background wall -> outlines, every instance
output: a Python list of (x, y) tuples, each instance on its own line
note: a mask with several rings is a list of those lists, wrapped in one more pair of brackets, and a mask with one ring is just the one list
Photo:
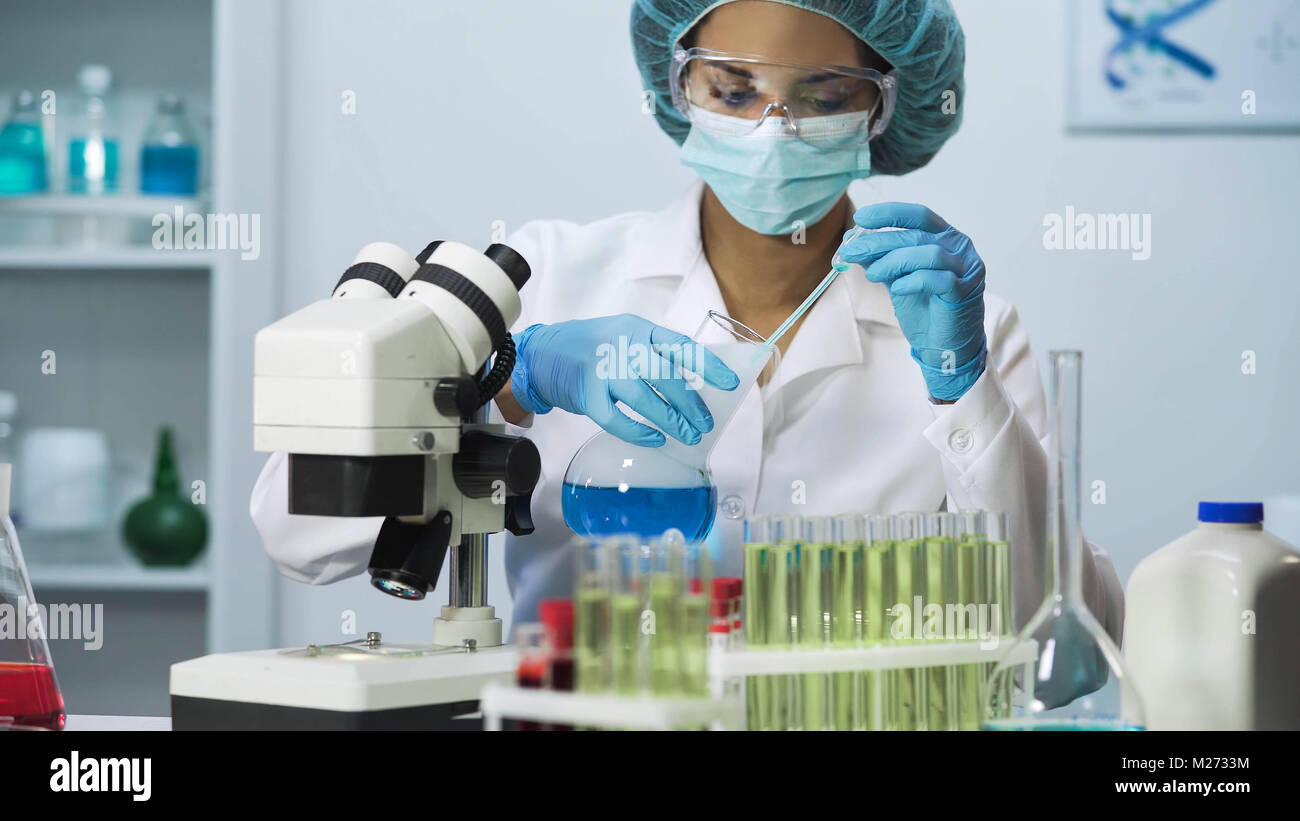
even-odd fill
[[(1069, 135), (1064, 132), (1065, 3), (1036, 0), (956, 0), (968, 41), (967, 104), (963, 128), (929, 167), (904, 178), (857, 182), (851, 192), (857, 204), (889, 199), (924, 202), (972, 237), (988, 265), (990, 289), (1016, 302), (1041, 360), (1055, 346), (1085, 350), (1085, 479), (1106, 481), (1106, 504), (1084, 507), (1089, 537), (1111, 549), (1123, 580), (1143, 556), (1191, 527), (1199, 499), (1256, 499), (1275, 492), (1300, 492), (1293, 425), (1300, 389), (1290, 364), (1300, 339), (1295, 321), (1300, 282), (1292, 268), (1293, 226), (1300, 213), (1300, 154), (1296, 136)], [(326, 295), (356, 249), (381, 238), (415, 250), (438, 236), (486, 246), (497, 220), (507, 232), (536, 217), (588, 221), (629, 209), (658, 208), (690, 182), (692, 174), (678, 163), (675, 147), (644, 113), (627, 31), (628, 3), (597, 0), (354, 3), (341, 0), (289, 0), (285, 10), (282, 175), (284, 245), (293, 264), (285, 273), (281, 307), (287, 312)], [(387, 600), (356, 579), (327, 589), (280, 582), (280, 641), (326, 640), (349, 608), (357, 612), (358, 628), (425, 635), (434, 608)], [(1152, 214), (1152, 257), (1138, 262), (1122, 251), (1049, 251), (1042, 248), (1043, 218), (1068, 206), (1082, 213), (1136, 212)], [(493, 603), (509, 612), (499, 550), (493, 551)], [(1258, 373), (1242, 374), (1242, 351), (1256, 351)], [(343, 91), (355, 91), (356, 115), (341, 113)]]

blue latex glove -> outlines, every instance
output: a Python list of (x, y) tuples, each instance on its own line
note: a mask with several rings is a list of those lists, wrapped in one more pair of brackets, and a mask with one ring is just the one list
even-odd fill
[(740, 379), (716, 355), (687, 337), (630, 314), (527, 327), (516, 339), (517, 358), (511, 377), (511, 391), (524, 410), (541, 415), (556, 407), (589, 417), (608, 432), (633, 444), (654, 448), (665, 443), (664, 433), (630, 418), (615, 406), (619, 401), (680, 441), (692, 446), (714, 427), (713, 418), (685, 369), (717, 389), (734, 390)]
[(855, 223), (866, 229), (896, 227), (905, 230), (864, 233), (840, 246), (839, 256), (842, 261), (864, 265), (867, 279), (888, 285), (898, 321), (934, 400), (956, 401), (973, 385), (984, 371), (986, 355), (983, 302), (985, 267), (970, 239), (923, 205), (900, 203), (881, 203), (861, 208), (855, 215)]

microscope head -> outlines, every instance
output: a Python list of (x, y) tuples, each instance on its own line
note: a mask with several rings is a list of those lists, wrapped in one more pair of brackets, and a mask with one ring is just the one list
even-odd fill
[[(519, 290), (531, 275), (527, 262), (507, 245), (495, 244), (482, 253), (460, 243), (433, 242), (416, 258), (388, 243), (367, 244), (340, 278), (330, 299), (318, 301), (260, 330), (255, 340), (254, 449), (289, 453), (289, 513), (303, 515), (387, 518), (372, 561), (400, 566), (408, 554), (420, 557), (410, 590), (431, 589), (448, 543), (469, 535), (501, 531), (532, 532), (527, 502), (540, 473), (540, 459), (534, 444), (486, 423), (486, 406), (508, 377), (515, 352), (507, 331), (521, 313)], [(483, 373), (492, 353), (497, 353), (491, 373)]]
[(255, 450), (304, 454), (372, 457), (454, 452), (455, 439), (439, 437), (438, 432), (457, 430), (461, 421), (482, 404), (474, 390), (477, 372), (504, 340), (521, 307), (518, 290), (530, 275), (526, 261), (505, 245), (493, 245), (484, 255), (456, 242), (431, 243), (418, 260), (386, 242), (365, 246), (334, 288), (332, 299), (318, 301), (260, 330), (255, 341)]

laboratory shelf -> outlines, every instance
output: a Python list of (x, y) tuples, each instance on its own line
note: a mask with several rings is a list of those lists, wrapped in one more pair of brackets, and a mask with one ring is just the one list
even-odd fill
[(128, 564), (69, 564), (65, 565), (47, 564), (31, 564), (28, 568), (32, 584), (40, 600), (40, 589), (64, 589), (113, 591), (206, 592), (211, 582), (211, 575), (206, 564), (177, 568), (154, 568)]
[(484, 717), (486, 730), (500, 730), (502, 718), (610, 729), (645, 730), (697, 729), (732, 722), (743, 713), (738, 704), (728, 699), (631, 697), (612, 695), (526, 689), (494, 682), (485, 685), (480, 696), (480, 709)]
[[(64, 696), (82, 712), (109, 715), (165, 715), (169, 708), (158, 648), (178, 659), (275, 644), (277, 572), (266, 557), (248, 512), (248, 498), (266, 455), (251, 450), (253, 341), (258, 330), (287, 313), (280, 301), (287, 249), (280, 244), (281, 187), (276, 183), (287, 145), (279, 138), (284, 67), (278, 57), (288, 36), (280, 4), (222, 0), (134, 0), (129, 4), (89, 0), (10, 4), (18, 25), (0, 26), (0, 75), (15, 88), (53, 89), (60, 95), (59, 119), (76, 106), (75, 73), (89, 59), (109, 65), (117, 82), (121, 191), (99, 195), (67, 194), (58, 182), (67, 154), (62, 129), (50, 147), (50, 193), (0, 198), (0, 326), (0, 381), (20, 396), (20, 422), (46, 426), (97, 427), (110, 437), (116, 489), (153, 461), (156, 426), (172, 422), (183, 447), (181, 470), (186, 479), (202, 478), (212, 491), (208, 499), (209, 545), (200, 565), (181, 569), (147, 568), (104, 551), (81, 565), (42, 555), (38, 538), (27, 555), (38, 601), (110, 601), (114, 640), (94, 652), (66, 642), (57, 651)], [(138, 145), (163, 90), (183, 95), (200, 138), (201, 166), (208, 183), (194, 196), (138, 193)], [(154, 216), (177, 211), (192, 214), (260, 214), (260, 256), (244, 260), (239, 250), (153, 249)], [(58, 351), (58, 379), (26, 365), (29, 349)], [(50, 549), (61, 555), (73, 545), (51, 539)]]
[(742, 649), (711, 653), (709, 657), (710, 676), (726, 679), (740, 676), (837, 672), (958, 665), (1007, 661), (1012, 664), (1032, 664), (1037, 656), (1036, 643), (1030, 641), (1015, 648), (1008, 654), (1009, 646), (1015, 637), (1006, 636), (994, 647), (984, 647), (977, 641), (928, 642), (908, 645), (884, 645), (872, 647), (833, 649), (792, 649), (786, 650)]
[(218, 252), (203, 250), (160, 250), (147, 246), (131, 246), (110, 245), (106, 246), (14, 246), (0, 247), (0, 269), (112, 269), (133, 270), (150, 269), (179, 270), (184, 269), (207, 270), (214, 266)]
[(0, 197), (0, 217), (104, 217), (152, 219), (154, 215), (161, 213), (172, 215), (178, 206), (185, 213), (197, 212), (204, 213), (208, 210), (204, 197), (179, 197), (164, 195), (130, 194), (79, 195), (71, 194), (39, 194), (37, 195)]

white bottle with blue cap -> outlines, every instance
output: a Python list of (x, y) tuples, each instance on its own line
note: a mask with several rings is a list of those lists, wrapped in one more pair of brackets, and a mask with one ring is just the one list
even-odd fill
[(1146, 557), (1133, 572), (1126, 591), (1125, 653), (1145, 707), (1149, 730), (1245, 730), (1300, 729), (1300, 551), (1263, 529), (1264, 511), (1261, 503), (1200, 502), (1197, 528)]

